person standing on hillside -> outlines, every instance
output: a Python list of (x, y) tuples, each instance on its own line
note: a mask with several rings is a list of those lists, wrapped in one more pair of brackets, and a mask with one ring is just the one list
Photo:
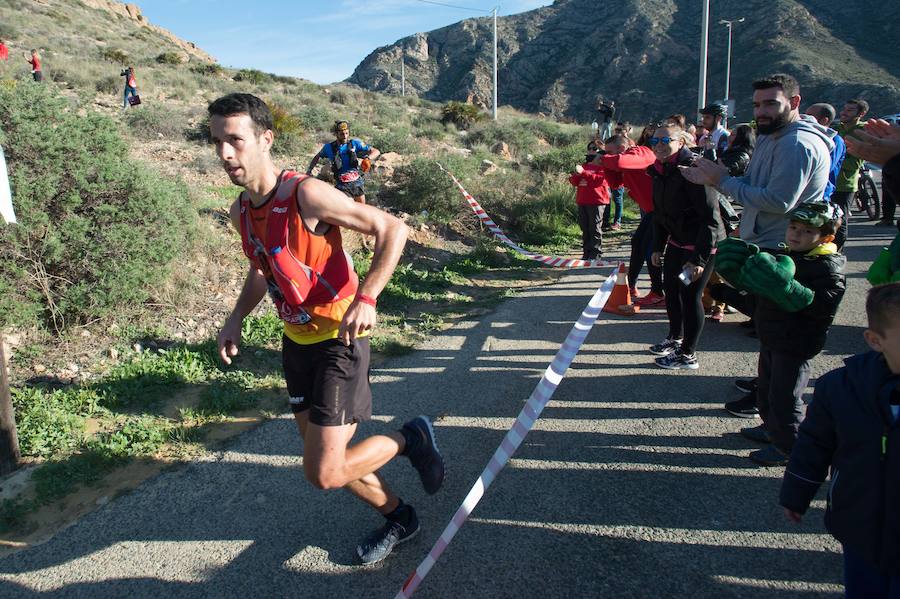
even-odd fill
[(603, 141), (613, 135), (614, 118), (616, 110), (614, 101), (607, 102), (601, 98), (598, 102), (597, 111), (601, 120), (601, 126), (598, 134)]
[(364, 188), (365, 173), (368, 169), (368, 165), (380, 155), (380, 151), (350, 136), (349, 125), (347, 121), (340, 120), (335, 122), (332, 130), (336, 137), (335, 141), (324, 145), (318, 154), (314, 156), (307, 170), (307, 175), (311, 174), (320, 159), (325, 158), (331, 162), (332, 170), (335, 180), (335, 187), (359, 203), (366, 204)]
[(123, 98), (123, 108), (128, 108), (128, 101), (129, 97), (137, 97), (136, 80), (134, 69), (131, 65), (126, 68), (119, 74), (125, 78), (125, 84)]
[[(840, 251), (847, 240), (849, 233), (849, 207), (858, 189), (859, 176), (864, 160), (848, 150), (837, 180), (835, 191), (832, 195), (832, 202), (841, 207), (845, 217), (834, 242)], [(835, 127), (838, 133), (845, 139), (855, 131), (863, 129), (866, 124), (861, 120), (869, 110), (869, 105), (865, 100), (857, 99), (850, 99), (844, 105), (839, 116), (840, 121)]]
[(43, 78), (42, 73), (42, 69), (40, 57), (36, 49), (31, 49), (30, 54), (26, 53), (25, 54), (26, 61), (31, 65), (31, 73), (35, 82), (41, 82)]
[[(378, 470), (399, 455), (407, 456), (417, 470), (427, 494), (436, 494), (444, 480), (444, 461), (436, 447), (432, 423), (421, 415), (388, 435), (375, 435), (351, 445), (358, 423), (372, 418), (372, 396), (369, 384), (369, 335), (376, 322), (376, 298), (389, 281), (404, 248), (408, 228), (397, 218), (379, 209), (351, 201), (326, 184), (309, 176), (276, 168), (270, 153), (274, 138), (271, 109), (256, 96), (234, 92), (209, 104), (210, 132), (218, 156), (232, 183), (244, 189), (230, 208), (231, 222), (241, 234), (243, 250), (251, 263), (241, 292), (218, 337), (219, 356), (226, 365), (238, 354), (243, 320), (268, 292), (284, 322), (282, 360), (291, 408), (303, 440), (305, 477), (322, 490), (344, 488), (385, 517), (385, 523), (356, 546), (360, 563), (371, 564), (385, 559), (395, 546), (417, 534), (419, 525), (415, 510), (391, 491)], [(342, 244), (342, 227), (376, 237), (371, 267), (364, 282), (360, 284)]]
[(9, 54), (8, 47), (4, 43), (2, 39), (0, 39), (0, 61), (7, 62), (8, 60), (8, 52)]
[[(740, 239), (772, 254), (781, 254), (780, 244), (784, 241), (789, 221), (783, 216), (801, 203), (822, 201), (829, 176), (833, 143), (829, 133), (811, 117), (800, 114), (800, 85), (793, 76), (778, 73), (753, 82), (753, 105), (758, 137), (755, 149), (745, 174), (739, 177), (731, 176), (725, 166), (702, 158), (681, 170), (691, 182), (715, 187), (744, 206), (739, 227)], [(745, 397), (725, 405), (727, 411), (739, 417), (757, 417), (756, 394), (752, 390)], [(740, 295), (736, 292), (719, 298), (751, 317), (755, 311), (754, 295)], [(736, 274), (719, 270), (719, 274), (727, 281)]]

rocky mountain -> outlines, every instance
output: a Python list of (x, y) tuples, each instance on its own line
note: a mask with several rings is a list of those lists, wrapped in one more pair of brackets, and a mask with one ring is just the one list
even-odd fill
[[(678, 112), (693, 114), (696, 108), (699, 66), (701, 2), (694, 0), (558, 0), (552, 6), (498, 19), (499, 105), (585, 121), (593, 118), (598, 96), (615, 100), (621, 117), (638, 122)], [(717, 0), (711, 7), (707, 99), (724, 97), (727, 30), (718, 20), (746, 18), (734, 26), (731, 87), (739, 118), (750, 115), (751, 81), (767, 73), (785, 70), (799, 78), (804, 102), (827, 101), (837, 106), (850, 97), (865, 97), (877, 114), (900, 113), (900, 52), (893, 40), (900, 26), (900, 2), (881, 3), (869, 0)], [(362, 61), (348, 81), (374, 91), (400, 93), (400, 54), (406, 54), (406, 92), (436, 101), (463, 100), (490, 107), (492, 83), (492, 18), (467, 19), (447, 27), (403, 38), (393, 45), (378, 48)]]

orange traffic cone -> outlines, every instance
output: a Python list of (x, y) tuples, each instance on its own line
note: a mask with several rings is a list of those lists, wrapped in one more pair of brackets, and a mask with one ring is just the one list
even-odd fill
[(620, 315), (632, 315), (636, 313), (640, 310), (639, 306), (633, 305), (631, 297), (624, 263), (620, 263), (616, 281), (614, 288), (610, 296), (603, 309), (604, 312), (608, 312)]

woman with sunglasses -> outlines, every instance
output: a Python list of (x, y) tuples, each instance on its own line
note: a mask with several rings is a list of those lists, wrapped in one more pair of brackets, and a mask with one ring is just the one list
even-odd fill
[(688, 136), (679, 125), (669, 122), (659, 126), (649, 141), (657, 161), (647, 169), (653, 181), (654, 227), (652, 263), (663, 268), (663, 282), (670, 330), (665, 340), (649, 348), (651, 353), (660, 357), (655, 361), (658, 366), (668, 369), (698, 369), (699, 365), (695, 352), (704, 321), (702, 294), (712, 272), (716, 243), (725, 237), (716, 194), (707, 194), (704, 187), (687, 181), (680, 172), (679, 166), (689, 166), (697, 157), (687, 148)]

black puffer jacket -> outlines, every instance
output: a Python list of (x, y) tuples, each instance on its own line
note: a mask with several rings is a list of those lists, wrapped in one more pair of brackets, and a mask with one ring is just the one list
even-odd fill
[(900, 421), (893, 421), (889, 405), (891, 392), (900, 384), (900, 376), (891, 373), (881, 353), (869, 352), (847, 358), (843, 367), (830, 372), (817, 381), (814, 396), (803, 421), (784, 476), (780, 494), (780, 505), (798, 513), (805, 512), (830, 468), (831, 482), (827, 497), (825, 526), (836, 539), (854, 550), (885, 574), (900, 576), (900, 438)]
[(750, 161), (751, 155), (747, 148), (739, 146), (733, 146), (728, 148), (721, 154), (720, 159), (723, 165), (728, 168), (729, 174), (733, 177), (742, 176), (745, 172)]
[(654, 227), (653, 252), (663, 252), (669, 238), (680, 246), (691, 245), (695, 248), (687, 260), (693, 264), (703, 266), (708, 262), (717, 243), (725, 237), (716, 194), (708, 194), (702, 185), (697, 185), (686, 180), (677, 167), (691, 165), (695, 155), (686, 149), (682, 149), (675, 162), (664, 163), (661, 174), (655, 164), (646, 169), (653, 182)]
[(835, 253), (810, 255), (800, 252), (789, 253), (796, 266), (795, 280), (815, 293), (814, 300), (807, 308), (793, 313), (784, 311), (771, 301), (759, 295), (754, 317), (757, 333), (761, 344), (767, 348), (775, 351), (799, 356), (809, 359), (820, 353), (825, 343), (827, 331), (833, 320), (845, 291), (845, 278), (842, 273), (846, 262), (845, 256)]

